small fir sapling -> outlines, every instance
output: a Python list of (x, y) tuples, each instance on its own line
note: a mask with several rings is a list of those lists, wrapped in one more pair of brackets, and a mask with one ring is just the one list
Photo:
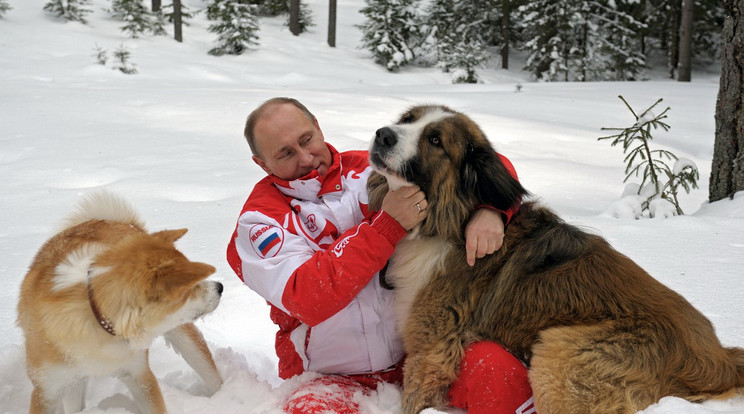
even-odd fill
[(107, 51), (101, 47), (96, 43), (95, 45), (93, 57), (95, 58), (97, 63), (101, 65), (105, 66), (108, 60)]
[(128, 74), (134, 74), (138, 73), (137, 69), (133, 63), (129, 62), (129, 58), (131, 57), (131, 53), (127, 50), (123, 44), (113, 52), (113, 56), (116, 61), (114, 65), (114, 69), (117, 69), (123, 73)]
[(670, 108), (666, 108), (658, 116), (652, 111), (662, 100), (661, 98), (638, 116), (623, 96), (618, 96), (635, 118), (635, 122), (632, 126), (624, 128), (601, 128), (606, 131), (616, 131), (616, 134), (601, 137), (597, 140), (611, 140), (611, 146), (622, 145), (626, 163), (624, 183), (632, 176), (641, 176), (641, 184), (629, 184), (623, 196), (640, 203), (640, 213), (647, 210), (650, 217), (665, 217), (684, 214), (680, 206), (678, 196), (680, 188), (689, 193), (692, 188), (698, 188), (699, 171), (696, 165), (690, 160), (678, 157), (668, 150), (651, 148), (652, 130), (661, 129), (668, 131), (671, 127), (664, 121)]

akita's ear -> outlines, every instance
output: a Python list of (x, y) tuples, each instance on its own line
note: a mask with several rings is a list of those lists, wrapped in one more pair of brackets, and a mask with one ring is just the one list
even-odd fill
[(164, 263), (156, 269), (152, 290), (153, 296), (166, 296), (170, 295), (177, 297), (184, 293), (182, 289), (192, 287), (215, 272), (216, 269), (212, 266), (204, 263), (196, 262), (170, 262)]
[(183, 228), (184, 229), (170, 230), (165, 230), (157, 232), (152, 234), (152, 236), (159, 239), (170, 243), (174, 243), (184, 235), (189, 229)]

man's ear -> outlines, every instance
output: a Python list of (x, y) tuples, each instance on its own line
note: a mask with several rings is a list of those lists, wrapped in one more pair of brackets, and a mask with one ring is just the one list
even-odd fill
[(258, 157), (254, 155), (252, 158), (255, 163), (263, 169), (266, 173), (270, 175), (273, 174), (272, 172), (264, 161)]

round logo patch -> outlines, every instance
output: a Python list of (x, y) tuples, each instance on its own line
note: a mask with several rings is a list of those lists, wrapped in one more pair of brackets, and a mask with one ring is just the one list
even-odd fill
[(254, 225), (250, 231), (250, 236), (251, 244), (255, 252), (262, 258), (268, 258), (276, 256), (281, 249), (283, 244), (284, 234), (283, 229), (278, 227), (266, 225)]

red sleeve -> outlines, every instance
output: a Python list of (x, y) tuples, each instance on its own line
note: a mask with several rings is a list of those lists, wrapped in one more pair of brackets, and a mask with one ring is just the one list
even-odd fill
[(384, 265), (391, 256), (396, 245), (406, 234), (405, 229), (386, 212), (380, 211), (371, 214), (358, 225), (344, 233), (329, 248), (317, 252), (295, 270), (285, 285), (281, 302), (291, 314), (310, 326), (314, 326), (339, 312), (350, 303)]

